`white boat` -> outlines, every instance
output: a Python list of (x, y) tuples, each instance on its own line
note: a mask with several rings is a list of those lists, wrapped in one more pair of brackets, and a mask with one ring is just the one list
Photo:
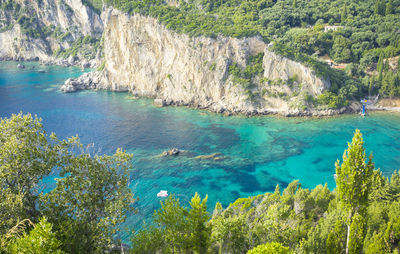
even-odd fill
[(157, 197), (167, 197), (168, 195), (167, 191), (165, 190), (161, 190), (158, 194), (157, 192)]

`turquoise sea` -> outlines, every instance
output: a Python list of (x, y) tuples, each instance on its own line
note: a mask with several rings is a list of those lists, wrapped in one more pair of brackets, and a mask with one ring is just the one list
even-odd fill
[[(295, 179), (299, 179), (303, 187), (312, 188), (319, 184), (327, 183), (330, 189), (335, 189), (334, 177), (334, 162), (341, 157), (356, 128), (362, 131), (368, 152), (373, 151), (375, 165), (388, 176), (396, 169), (400, 169), (400, 114), (392, 113), (372, 113), (367, 117), (363, 118), (357, 115), (349, 115), (324, 119), (284, 118), (267, 116), (250, 118), (238, 116), (227, 117), (205, 111), (175, 107), (159, 108), (152, 106), (152, 99), (132, 99), (128, 93), (99, 92), (87, 91), (70, 94), (65, 94), (59, 91), (60, 84), (69, 77), (77, 77), (83, 72), (79, 69), (49, 66), (42, 66), (37, 63), (25, 63), (26, 69), (17, 69), (15, 62), (0, 62), (0, 117), (9, 117), (12, 113), (25, 112), (36, 114), (42, 118), (47, 131), (54, 132), (60, 137), (67, 137), (78, 134), (84, 144), (94, 143), (96, 151), (110, 154), (120, 147), (135, 155), (130, 177), (132, 189), (140, 199), (138, 203), (139, 213), (129, 217), (128, 224), (130, 229), (138, 228), (143, 220), (151, 218), (154, 209), (158, 209), (160, 199), (155, 196), (161, 189), (177, 196), (186, 203), (196, 191), (203, 196), (208, 194), (210, 211), (218, 200), (225, 206), (239, 197), (246, 197), (274, 190), (278, 183), (282, 188)], [(174, 147), (185, 151), (180, 157), (160, 157), (161, 152)], [(219, 160), (195, 157), (202, 155), (208, 155), (218, 153)], [(54, 186), (54, 181), (48, 180), (47, 188)], [(38, 70), (46, 70), (40, 74)]]

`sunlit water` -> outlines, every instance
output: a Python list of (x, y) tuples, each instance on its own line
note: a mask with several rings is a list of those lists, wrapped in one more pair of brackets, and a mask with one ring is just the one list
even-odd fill
[[(26, 69), (17, 69), (15, 62), (1, 62), (0, 67), (0, 117), (9, 117), (12, 113), (29, 112), (43, 118), (45, 129), (63, 138), (78, 134), (84, 144), (94, 143), (96, 151), (109, 154), (121, 147), (134, 155), (134, 167), (131, 171), (131, 188), (140, 199), (138, 203), (139, 213), (129, 217), (128, 224), (131, 229), (138, 228), (142, 220), (150, 218), (154, 210), (158, 208), (160, 199), (155, 196), (161, 190), (165, 190), (176, 195), (186, 203), (196, 191), (203, 196), (208, 194), (210, 211), (218, 200), (225, 206), (239, 197), (246, 197), (274, 190), (277, 184), (283, 187), (295, 179), (299, 179), (303, 187), (312, 188), (319, 184), (327, 183), (330, 189), (334, 188), (334, 162), (341, 157), (356, 128), (362, 131), (368, 152), (373, 151), (375, 164), (388, 176), (400, 166), (400, 115), (393, 113), (373, 113), (364, 118), (357, 115), (351, 115), (322, 119), (259, 117), (250, 118), (237, 116), (228, 117), (204, 111), (175, 107), (159, 108), (152, 106), (152, 101), (147, 99), (132, 99), (128, 93), (97, 92), (87, 91), (69, 94), (65, 94), (59, 91), (59, 86), (66, 78), (79, 76), (82, 72), (78, 68), (47, 67), (41, 66), (36, 63), (26, 63)], [(174, 147), (187, 151), (180, 156), (174, 157), (160, 157), (161, 152)], [(217, 152), (220, 160), (195, 158), (200, 155), (209, 155)], [(48, 181), (48, 188), (54, 187), (54, 181)], [(39, 69), (46, 70), (46, 73), (38, 73)]]

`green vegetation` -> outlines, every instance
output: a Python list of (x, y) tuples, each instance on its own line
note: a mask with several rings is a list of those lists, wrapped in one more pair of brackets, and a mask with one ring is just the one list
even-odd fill
[[(325, 104), (331, 107), (340, 107), (346, 105), (346, 101), (360, 98), (366, 95), (374, 95), (379, 93), (383, 97), (391, 97), (400, 96), (400, 75), (397, 68), (388, 67), (382, 73), (382, 78), (377, 78), (374, 72), (380, 55), (386, 59), (400, 55), (400, 37), (397, 29), (400, 22), (400, 0), (369, 0), (360, 2), (353, 0), (346, 1), (340, 0), (329, 1), (325, 0), (256, 0), (200, 0), (178, 1), (146, 0), (142, 1), (132, 0), (105, 0), (106, 4), (111, 5), (127, 13), (137, 13), (151, 16), (156, 18), (168, 28), (176, 31), (194, 36), (203, 35), (215, 38), (219, 35), (237, 37), (261, 36), (265, 42), (274, 41), (274, 50), (280, 54), (301, 62), (312, 68), (318, 76), (330, 79), (332, 83), (330, 92), (336, 95)], [(334, 69), (317, 58), (325, 55), (329, 56), (335, 62), (352, 64), (348, 71)], [(236, 82), (247, 87), (251, 85), (249, 78), (242, 75), (235, 75)], [(101, 1), (97, 0), (91, 0), (92, 5), (99, 5)], [(231, 72), (238, 74), (235, 65)]]
[[(400, 55), (400, 36), (398, 30), (400, 19), (400, 0), (368, 0), (364, 1), (348, 0), (234, 0), (196, 0), (182, 1), (166, 0), (85, 0), (82, 2), (99, 14), (104, 4), (113, 6), (129, 14), (137, 13), (156, 18), (169, 29), (194, 36), (202, 35), (215, 38), (219, 35), (237, 37), (259, 36), (266, 42), (274, 42), (273, 50), (282, 55), (303, 63), (313, 69), (317, 75), (330, 80), (332, 84), (329, 92), (333, 94), (317, 101), (330, 107), (337, 108), (347, 105), (347, 101), (361, 98), (367, 95), (379, 95), (390, 98), (400, 96), (400, 74), (395, 57)], [(0, 12), (6, 10), (14, 16), (14, 20), (20, 24), (24, 33), (33, 38), (47, 36), (58, 28), (41, 26), (36, 18), (13, 1), (6, 0), (0, 4)], [(235, 82), (244, 86), (251, 96), (250, 88), (253, 84), (252, 75), (236, 68), (244, 69), (233, 62), (231, 67)], [(62, 56), (76, 55), (82, 43), (78, 38), (70, 48), (56, 53)], [(319, 58), (324, 56), (337, 63), (348, 64), (340, 70), (334, 69)], [(11, 29), (14, 23), (7, 18), (0, 27), (0, 31)], [(97, 42), (93, 42), (89, 48), (97, 48)], [(68, 31), (65, 31), (61, 38), (68, 38)], [(211, 63), (210, 70), (214, 70), (216, 66)]]
[(262, 62), (264, 53), (260, 53), (254, 56), (249, 56), (246, 62), (246, 66), (242, 67), (237, 63), (232, 63), (229, 67), (229, 74), (233, 76), (233, 81), (235, 84), (239, 84), (244, 88), (250, 99), (252, 99), (254, 95), (252, 94), (251, 89), (256, 86), (254, 80), (254, 78), (262, 74), (263, 74), (264, 70), (262, 66)]
[[(275, 242), (270, 242), (272, 243), (268, 243), (260, 245), (247, 252), (247, 254), (286, 254), (291, 253), (289, 249), (289, 248), (283, 246), (279, 243)], [(295, 4), (295, 0), (294, 0), (294, 2)]]
[[(212, 214), (207, 213), (207, 196), (203, 199), (196, 193), (186, 208), (173, 194), (161, 202), (161, 208), (153, 213), (154, 221), (132, 235), (130, 253), (352, 253), (398, 253), (400, 249), (400, 171), (395, 171), (390, 178), (385, 178), (379, 170), (375, 170), (372, 155), (367, 158), (361, 133), (357, 129), (343, 156), (343, 161), (336, 161), (336, 189), (332, 192), (326, 186), (318, 185), (312, 190), (304, 189), (298, 181), (293, 181), (282, 192), (278, 184), (274, 192), (237, 200), (225, 209), (218, 202)], [(127, 170), (131, 167), (132, 156), (119, 150), (112, 156), (94, 154), (90, 146), (84, 148), (77, 137), (59, 141), (54, 133), (47, 135), (39, 119), (28, 115), (17, 114), (8, 119), (0, 120), (0, 253), (119, 253), (123, 251), (114, 236), (119, 231), (128, 214), (134, 212), (133, 204), (135, 200), (128, 186)], [(46, 193), (41, 193), (41, 185), (44, 178), (58, 175), (55, 188)]]
[[(22, 253), (27, 249), (40, 251), (34, 253), (54, 253), (55, 249), (69, 253), (91, 253), (108, 251), (119, 243), (113, 238), (115, 233), (121, 230), (121, 225), (125, 220), (128, 213), (134, 212), (133, 205), (135, 200), (128, 186), (127, 170), (131, 167), (132, 156), (119, 150), (112, 156), (95, 154), (93, 148), (88, 147), (84, 148), (77, 136), (64, 140), (59, 140), (54, 133), (49, 135), (44, 131), (40, 119), (27, 115), (17, 114), (8, 119), (1, 119), (0, 126), (0, 218), (1, 252)], [(47, 193), (42, 192), (44, 178), (58, 175), (55, 188)], [(42, 248), (48, 250), (42, 252)]]
[[(53, 53), (54, 55), (58, 57), (67, 58), (70, 56), (76, 56), (79, 54), (83, 57), (87, 59), (91, 59), (95, 58), (96, 55), (99, 50), (102, 46), (102, 41), (103, 40), (94, 38), (89, 35), (86, 35), (88, 36), (78, 38), (78, 39), (73, 42), (70, 47), (65, 49), (61, 49)], [(70, 32), (67, 32), (58, 37), (61, 42), (70, 36)]]
[[(375, 170), (371, 154), (367, 162), (361, 133), (357, 129), (354, 137), (344, 154), (342, 163), (336, 162), (337, 188), (332, 192), (325, 186), (320, 185), (312, 190), (303, 189), (298, 181), (293, 181), (282, 192), (277, 185), (275, 192), (248, 198), (240, 198), (224, 210), (218, 202), (210, 220), (206, 221), (205, 213), (193, 213), (193, 206), (189, 211), (181, 205), (176, 198), (170, 197), (162, 203), (162, 208), (154, 213), (156, 224), (146, 227), (134, 235), (132, 242), (132, 253), (186, 253), (194, 249), (193, 242), (189, 237), (193, 229), (190, 222), (193, 218), (188, 218), (188, 214), (197, 214), (197, 221), (204, 224), (195, 231), (205, 239), (202, 243), (207, 245), (208, 253), (348, 253), (397, 253), (400, 249), (400, 172), (395, 171), (390, 179), (383, 177), (379, 170)], [(151, 246), (148, 252), (141, 252), (144, 246)], [(161, 214), (164, 222), (159, 223)], [(201, 199), (196, 195), (198, 203)]]

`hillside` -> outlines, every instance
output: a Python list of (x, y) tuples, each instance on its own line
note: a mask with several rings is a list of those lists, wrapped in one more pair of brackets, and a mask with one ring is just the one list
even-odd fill
[[(63, 90), (74, 91), (83, 88), (103, 88), (113, 90), (131, 90), (137, 95), (154, 97), (160, 105), (185, 105), (209, 109), (217, 112), (255, 114), (279, 113), (285, 115), (328, 115), (357, 111), (360, 106), (350, 107), (351, 103), (365, 97), (380, 94), (380, 98), (392, 98), (400, 95), (400, 79), (398, 70), (400, 49), (400, 38), (398, 25), (400, 21), (400, 0), (360, 1), (349, 0), (323, 1), (312, 0), (308, 1), (295, 0), (283, 1), (236, 1), (231, 0), (221, 1), (175, 1), (147, 0), (143, 1), (121, 0), (69, 0), (64, 2), (38, 1), (26, 2), (22, 1), (0, 0), (0, 38), (3, 46), (0, 52), (0, 59), (37, 60), (64, 65), (79, 64), (96, 59), (85, 66), (98, 66), (102, 73), (94, 76), (104, 84), (80, 84), (88, 79), (70, 83), (77, 85)], [(127, 73), (126, 65), (120, 69), (111, 67), (110, 55), (120, 54), (112, 48), (102, 49), (103, 43), (111, 45), (111, 37), (104, 33), (104, 22), (110, 24), (110, 10), (121, 11), (116, 14), (120, 23), (125, 15), (129, 18), (141, 17), (153, 24), (152, 18), (170, 33), (163, 33), (178, 39), (169, 46), (183, 41), (178, 38), (187, 38), (184, 48), (197, 47), (198, 51), (205, 44), (191, 45), (197, 40), (202, 43), (207, 40), (215, 41), (218, 46), (231, 39), (244, 40), (256, 38), (268, 46), (268, 50), (287, 59), (300, 63), (311, 70), (314, 80), (320, 79), (328, 85), (320, 86), (318, 94), (303, 88), (303, 80), (298, 78), (302, 73), (286, 71), (285, 65), (278, 66), (280, 77), (266, 75), (267, 63), (263, 59), (263, 66), (252, 60), (261, 58), (252, 52), (237, 52), (245, 58), (240, 61), (222, 53), (214, 57), (226, 58), (225, 67), (216, 66), (216, 58), (196, 56), (202, 63), (191, 60), (197, 71), (224, 75), (211, 90), (218, 90), (220, 97), (209, 100), (209, 92), (190, 88), (196, 77), (183, 76), (179, 78), (165, 70), (155, 68), (149, 74), (140, 69), (129, 69), (130, 78), (123, 80), (113, 77), (112, 73)], [(121, 41), (119, 50), (134, 55), (146, 46), (131, 40)], [(179, 54), (172, 66), (182, 66), (183, 73), (189, 70), (184, 59), (191, 56)], [(158, 87), (176, 88), (182, 96), (176, 97)], [(234, 93), (226, 97), (236, 98), (224, 101), (224, 92), (235, 86)], [(123, 28), (129, 38), (138, 31), (128, 26)], [(205, 87), (210, 79), (199, 79), (198, 87)], [(156, 85), (141, 89), (142, 81)], [(114, 63), (125, 62), (123, 54)], [(154, 71), (163, 76), (154, 80)], [(201, 98), (192, 97), (193, 92)], [(210, 48), (201, 49), (209, 52)], [(201, 54), (200, 50), (193, 54)], [(182, 72), (174, 70), (175, 74)], [(169, 80), (175, 84), (169, 85)], [(152, 62), (158, 61), (153, 57)]]
[[(297, 0), (281, 1), (240, 1), (236, 0), (214, 1), (156, 1), (106, 0), (105, 2), (127, 13), (138, 13), (155, 17), (168, 28), (178, 32), (196, 36), (202, 35), (215, 38), (220, 35), (239, 38), (260, 35), (265, 42), (275, 41), (275, 51), (282, 55), (286, 56), (301, 62), (311, 67), (318, 73), (331, 79), (332, 85), (331, 90), (319, 99), (333, 108), (346, 105), (348, 100), (361, 98), (366, 95), (374, 95), (379, 94), (384, 97), (400, 96), (400, 80), (398, 72), (398, 62), (390, 65), (388, 60), (400, 54), (400, 34), (398, 25), (400, 21), (400, 0), (360, 1), (351, 0), (321, 1), (316, 0), (306, 1)], [(338, 66), (345, 70), (337, 72), (320, 63), (317, 59), (325, 62), (327, 55), (329, 63), (346, 63)], [(101, 1), (89, 0), (86, 2), (100, 9)]]

